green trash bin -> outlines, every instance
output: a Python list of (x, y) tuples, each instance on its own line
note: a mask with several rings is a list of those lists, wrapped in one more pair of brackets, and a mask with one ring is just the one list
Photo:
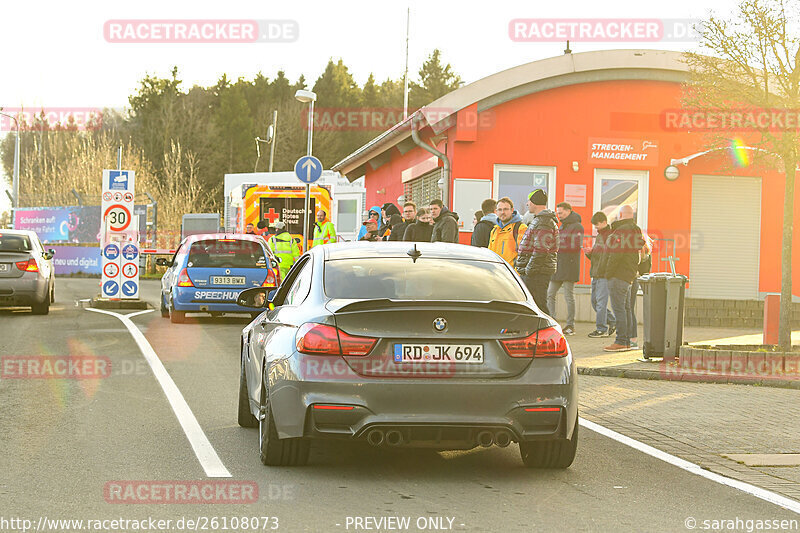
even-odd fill
[(682, 343), (685, 291), (685, 287), (688, 277), (679, 274), (663, 273), (652, 273), (637, 278), (643, 291), (643, 339), (642, 346), (644, 358), (662, 357), (666, 360), (674, 359), (679, 354), (679, 348)]

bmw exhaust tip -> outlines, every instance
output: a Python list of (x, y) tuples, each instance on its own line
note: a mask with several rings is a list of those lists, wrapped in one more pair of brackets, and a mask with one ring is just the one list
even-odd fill
[(504, 448), (508, 446), (511, 442), (512, 438), (509, 432), (505, 430), (502, 430), (497, 432), (494, 439), (496, 444), (500, 447)]
[(367, 435), (367, 441), (370, 445), (375, 446), (380, 446), (384, 441), (384, 434), (382, 430), (376, 429), (372, 429)]
[(481, 431), (477, 436), (477, 441), (479, 445), (486, 448), (491, 447), (494, 442), (494, 438), (493, 434), (489, 431)]
[(386, 442), (391, 446), (397, 446), (403, 443), (403, 437), (401, 432), (397, 430), (391, 430), (386, 433)]

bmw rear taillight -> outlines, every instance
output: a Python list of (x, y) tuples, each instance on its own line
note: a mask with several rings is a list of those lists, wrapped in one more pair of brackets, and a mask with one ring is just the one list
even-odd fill
[(568, 353), (568, 349), (566, 340), (562, 333), (552, 326), (538, 331), (527, 337), (515, 339), (509, 339), (500, 341), (508, 355), (512, 357), (528, 358), (533, 357), (565, 357)]
[(182, 287), (192, 287), (194, 286), (189, 276), (186, 268), (184, 268), (179, 275), (177, 286)]
[(278, 287), (277, 279), (273, 270), (268, 268), (268, 272), (265, 280), (262, 285), (262, 287)]
[(38, 265), (35, 260), (35, 259), (31, 258), (26, 261), (16, 262), (16, 265), (19, 270), (29, 272), (38, 272), (39, 270)]
[(370, 352), (376, 343), (378, 339), (350, 335), (332, 326), (313, 323), (306, 323), (301, 326), (296, 335), (296, 345), (298, 352), (313, 355), (336, 355), (365, 356)]

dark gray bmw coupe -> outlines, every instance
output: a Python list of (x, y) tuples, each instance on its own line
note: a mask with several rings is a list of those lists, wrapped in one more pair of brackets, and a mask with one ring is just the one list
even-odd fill
[(268, 465), (301, 465), (308, 460), (310, 440), (335, 438), (366, 442), (374, 446), (409, 446), (453, 450), (518, 443), (524, 465), (539, 468), (568, 468), (575, 456), (578, 433), (576, 367), (569, 346), (555, 321), (539, 311), (521, 279), (502, 258), (487, 249), (444, 243), (367, 242), (330, 244), (313, 248), (296, 262), (277, 291), (257, 287), (241, 292), (238, 304), (254, 308), (270, 307), (242, 331), (238, 421), (244, 427), (258, 427), (261, 462)]

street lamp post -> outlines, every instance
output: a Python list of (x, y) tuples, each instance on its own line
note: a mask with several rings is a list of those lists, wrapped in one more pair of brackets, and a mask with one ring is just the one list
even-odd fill
[(9, 114), (0, 112), (0, 114), (14, 120), (16, 125), (16, 133), (14, 159), (12, 181), (12, 224), (13, 222), (13, 216), (19, 205), (19, 168), (20, 146), (20, 125), (17, 118)]
[[(312, 156), (312, 150), (313, 118), (314, 105), (317, 95), (311, 91), (301, 89), (296, 91), (295, 98), (302, 103), (309, 103), (307, 149), (307, 156)], [(310, 205), (310, 184), (306, 183), (305, 193), (304, 212), (303, 237), (303, 249), (305, 252), (308, 248), (308, 233), (309, 229), (308, 224)]]

